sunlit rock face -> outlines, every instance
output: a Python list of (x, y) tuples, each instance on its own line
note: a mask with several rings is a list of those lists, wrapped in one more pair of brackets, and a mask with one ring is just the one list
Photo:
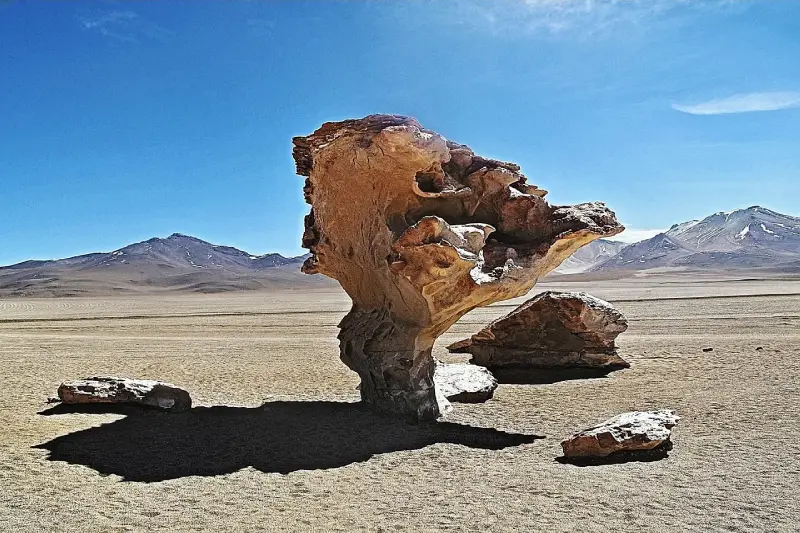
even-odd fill
[(673, 410), (663, 409), (643, 412), (637, 411), (624, 413), (607, 420), (598, 425), (578, 432), (561, 442), (565, 458), (605, 457), (620, 452), (644, 452), (671, 444), (671, 430), (680, 419)]
[(494, 377), (486, 368), (476, 365), (460, 363), (447, 363), (437, 362), (434, 377), (434, 381), (439, 394), (450, 402), (469, 403), (481, 403), (491, 399), (498, 385), (497, 381)]
[(66, 404), (132, 404), (166, 411), (179, 412), (190, 410), (192, 403), (191, 397), (187, 391), (172, 384), (153, 380), (132, 379), (107, 376), (100, 376), (62, 383), (58, 390), (59, 399)]
[(435, 339), (469, 310), (525, 294), (541, 276), (549, 272), (580, 247), (598, 238), (615, 235), (624, 229), (602, 202), (569, 206), (550, 206), (544, 198), (546, 192), (529, 183), (516, 164), (479, 157), (470, 149), (423, 128), (415, 119), (396, 115), (372, 115), (362, 119), (327, 123), (309, 136), (293, 138), (297, 173), (306, 177), (305, 198), (312, 207), (306, 218), (303, 245), (313, 253), (302, 268), (306, 273), (321, 273), (338, 280), (353, 301), (352, 309), (340, 324), (341, 359), (360, 375), (362, 400), (376, 409), (414, 420), (435, 419), (439, 414), (433, 379), (435, 364), (430, 352)]
[(457, 353), (471, 353), (473, 363), (493, 369), (515, 370), (540, 369), (596, 369), (610, 372), (631, 366), (617, 354), (616, 337), (628, 328), (626, 317), (609, 303), (582, 292), (569, 292), (547, 291), (530, 299), (505, 316), (494, 321), (469, 338), (451, 344), (447, 349)]

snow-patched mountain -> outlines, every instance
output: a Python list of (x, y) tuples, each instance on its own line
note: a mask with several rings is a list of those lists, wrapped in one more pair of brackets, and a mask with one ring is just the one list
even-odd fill
[(794, 270), (800, 268), (800, 218), (785, 215), (757, 206), (730, 212), (719, 212), (705, 218), (674, 225), (669, 230), (654, 237), (626, 247), (616, 255), (593, 267), (591, 271), (624, 270), (638, 270), (661, 267), (712, 268), (768, 268)]
[(619, 253), (628, 243), (603, 239), (598, 239), (581, 248), (555, 269), (554, 273), (559, 274), (571, 274), (584, 272), (589, 270), (594, 266), (603, 262)]
[(222, 268), (236, 270), (259, 270), (292, 264), (302, 264), (303, 257), (286, 258), (278, 254), (268, 254), (256, 256), (230, 246), (215, 245), (194, 237), (178, 233), (175, 233), (166, 238), (154, 238), (127, 246), (107, 254), (91, 254), (94, 258), (83, 266), (107, 267), (128, 264), (144, 263), (165, 266), (172, 268)]
[(155, 288), (204, 292), (218, 292), (243, 289), (258, 289), (267, 287), (317, 285), (324, 282), (321, 276), (306, 276), (298, 269), (307, 256), (285, 257), (278, 254), (253, 255), (230, 246), (215, 245), (191, 236), (175, 233), (166, 238), (154, 238), (133, 244), (108, 253), (94, 253), (64, 259), (45, 261), (29, 261), (0, 268), (0, 296), (27, 295), (73, 295), (138, 291)]

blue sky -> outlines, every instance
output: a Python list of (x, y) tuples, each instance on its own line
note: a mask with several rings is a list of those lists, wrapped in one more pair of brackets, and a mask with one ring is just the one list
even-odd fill
[(382, 112), (416, 116), (422, 124), (485, 155), (519, 163), (531, 182), (549, 190), (551, 204), (605, 200), (631, 230), (652, 230), (708, 214), (757, 204), (797, 216), (800, 210), (800, 2), (621, 0), (616, 1), (510, 0), (494, 2), (457, 0), (449, 2), (92, 2), (0, 2), (0, 264), (112, 250), (138, 240), (180, 232), (258, 253), (298, 254), (303, 214), (307, 211), (291, 158), (291, 136), (311, 133), (322, 122)]

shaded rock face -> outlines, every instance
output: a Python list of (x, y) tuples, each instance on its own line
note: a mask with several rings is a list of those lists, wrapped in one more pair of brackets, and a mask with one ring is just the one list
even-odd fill
[(664, 410), (641, 412), (637, 411), (624, 413), (605, 421), (599, 425), (578, 432), (561, 442), (565, 458), (605, 457), (615, 453), (624, 452), (643, 452), (655, 449), (670, 444), (671, 428), (675, 426), (680, 418), (673, 410)]
[(468, 148), (423, 128), (414, 118), (391, 115), (373, 115), (362, 119), (327, 123), (309, 136), (293, 138), (293, 152), (298, 174), (306, 177), (304, 193), (312, 208), (306, 219), (302, 245), (312, 252), (302, 268), (305, 273), (321, 273), (339, 281), (353, 301), (352, 309), (340, 324), (340, 358), (361, 377), (361, 399), (375, 409), (415, 420), (433, 419), (439, 415), (433, 378), (435, 364), (430, 352), (436, 339), (470, 309), (525, 294), (540, 277), (553, 269), (580, 247), (600, 237), (615, 235), (624, 229), (605, 205), (596, 202), (571, 206), (550, 206), (544, 199), (546, 192), (529, 183), (516, 164), (479, 157)]
[(101, 403), (134, 404), (163, 410), (176, 412), (185, 411), (191, 408), (192, 401), (188, 392), (172, 384), (151, 380), (138, 380), (114, 377), (91, 377), (86, 379), (62, 383), (58, 390), (58, 395), (61, 401), (67, 404), (84, 404)]
[(487, 369), (479, 366), (467, 364), (455, 364), (436, 362), (434, 381), (438, 392), (449, 401), (463, 403), (480, 403), (491, 399), (498, 385), (497, 381)]
[(452, 344), (447, 348), (452, 352), (473, 354), (473, 363), (493, 369), (500, 368), (578, 368), (610, 370), (629, 367), (628, 363), (618, 356), (615, 344), (616, 337), (627, 329), (627, 321), (621, 313), (608, 303), (585, 293), (548, 291), (535, 296), (504, 317), (496, 320), (471, 337)]

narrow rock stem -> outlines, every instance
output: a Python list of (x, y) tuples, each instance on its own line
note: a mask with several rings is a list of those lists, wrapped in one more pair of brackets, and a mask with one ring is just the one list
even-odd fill
[(436, 419), (440, 414), (433, 380), (435, 363), (431, 355), (432, 344), (420, 345), (420, 327), (404, 323), (383, 310), (362, 310), (355, 308), (340, 322), (340, 349), (342, 361), (361, 377), (360, 391), (362, 400), (375, 410), (393, 414), (413, 422)]

